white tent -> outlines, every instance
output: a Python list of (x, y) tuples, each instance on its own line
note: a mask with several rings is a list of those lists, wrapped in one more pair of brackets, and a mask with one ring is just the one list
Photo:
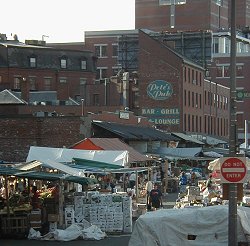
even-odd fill
[[(219, 205), (217, 206), (213, 206), (197, 208), (198, 207), (179, 209), (164, 209), (152, 212), (148, 212), (137, 219), (129, 242), (129, 246), (170, 246), (174, 245), (189, 246), (228, 246), (228, 206)], [(250, 232), (250, 209), (245, 207), (238, 207), (237, 232), (238, 238), (238, 242), (247, 242), (248, 240), (247, 236)]]
[(31, 146), (27, 157), (26, 162), (35, 161), (33, 160), (39, 161), (46, 164), (46, 162), (51, 161), (65, 163), (72, 162), (72, 158), (78, 158), (95, 161), (103, 162), (112, 164), (117, 165), (123, 167), (127, 166), (128, 160), (128, 151), (122, 151), (100, 150), (79, 150), (63, 148), (40, 147), (35, 146)]

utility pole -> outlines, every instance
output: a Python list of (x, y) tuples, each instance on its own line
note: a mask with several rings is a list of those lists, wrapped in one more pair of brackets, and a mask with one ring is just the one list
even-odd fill
[[(236, 157), (237, 130), (236, 119), (236, 15), (235, 0), (231, 0), (231, 42), (230, 65), (231, 74), (230, 79), (230, 124), (229, 147), (229, 157)], [(229, 183), (229, 212), (228, 235), (228, 246), (237, 246), (237, 188), (237, 183)]]

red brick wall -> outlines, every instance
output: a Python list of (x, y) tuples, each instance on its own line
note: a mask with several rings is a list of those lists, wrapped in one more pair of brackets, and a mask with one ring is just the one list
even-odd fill
[(36, 146), (61, 147), (65, 146), (67, 147), (83, 139), (85, 137), (80, 134), (81, 117), (52, 117), (46, 118), (24, 117), (18, 117), (4, 117), (0, 118), (0, 160), (11, 162), (25, 162), (29, 151), (30, 146)]
[[(219, 27), (227, 28), (228, 26), (227, 16), (228, 12), (228, 7), (226, 3), (220, 9), (220, 15), (219, 12), (219, 8), (213, 1), (203, 0), (187, 0), (187, 3), (184, 5), (177, 5), (175, 8), (175, 28), (171, 28), (170, 23), (170, 6), (159, 6), (159, 0), (135, 0), (135, 28), (138, 29), (145, 28), (150, 29), (156, 31), (174, 31), (179, 30), (183, 31), (206, 30), (218, 30)], [(219, 16), (221, 17), (219, 22)], [(225, 3), (228, 1), (224, 1)]]

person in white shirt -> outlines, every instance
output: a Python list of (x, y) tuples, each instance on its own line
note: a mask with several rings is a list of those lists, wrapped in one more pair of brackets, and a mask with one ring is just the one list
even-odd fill
[(149, 201), (150, 195), (150, 193), (153, 188), (153, 182), (147, 179), (145, 179), (146, 185), (145, 183), (146, 197), (147, 210), (151, 210), (150, 199)]

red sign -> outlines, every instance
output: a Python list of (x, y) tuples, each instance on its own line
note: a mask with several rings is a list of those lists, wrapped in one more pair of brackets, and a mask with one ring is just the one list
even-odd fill
[(220, 158), (221, 168), (221, 181), (224, 183), (243, 183), (243, 181), (245, 177), (247, 172), (246, 164), (246, 158), (244, 157), (230, 157), (226, 158)]

